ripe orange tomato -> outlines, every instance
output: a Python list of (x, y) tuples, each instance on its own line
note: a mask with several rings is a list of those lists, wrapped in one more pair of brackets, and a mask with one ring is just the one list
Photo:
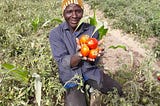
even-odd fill
[(87, 45), (90, 49), (94, 49), (97, 48), (98, 44), (98, 40), (95, 38), (89, 38), (87, 41)]
[(97, 57), (99, 50), (98, 48), (94, 49), (91, 49), (88, 56), (89, 58), (94, 59)]
[(83, 57), (87, 57), (90, 51), (89, 47), (85, 44), (83, 44), (80, 51)]
[(79, 40), (80, 44), (86, 44), (89, 38), (89, 35), (85, 35), (85, 34), (81, 36)]

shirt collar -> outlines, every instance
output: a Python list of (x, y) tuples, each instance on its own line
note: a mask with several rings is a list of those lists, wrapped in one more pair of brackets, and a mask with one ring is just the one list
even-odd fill
[(63, 24), (63, 29), (68, 30), (69, 30), (69, 27), (66, 21), (64, 22), (63, 22), (62, 26)]

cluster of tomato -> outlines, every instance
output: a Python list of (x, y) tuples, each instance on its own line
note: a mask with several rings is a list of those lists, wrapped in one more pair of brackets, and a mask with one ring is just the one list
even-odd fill
[(87, 35), (82, 35), (79, 39), (80, 44), (81, 48), (80, 51), (83, 57), (87, 57), (91, 59), (95, 59), (98, 55), (99, 49), (98, 44), (98, 40), (95, 38), (90, 37)]

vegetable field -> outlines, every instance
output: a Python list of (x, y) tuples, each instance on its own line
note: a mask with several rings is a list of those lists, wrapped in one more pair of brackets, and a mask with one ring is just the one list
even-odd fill
[[(49, 34), (50, 30), (60, 23), (63, 20), (60, 6), (61, 0), (1, 0), (0, 5), (0, 106), (63, 106), (63, 95), (65, 91), (63, 87), (59, 82), (56, 63), (52, 57), (48, 39)], [(120, 0), (116, 1), (116, 0), (111, 1), (107, 0), (100, 0), (103, 4), (99, 2), (91, 0), (85, 0), (85, 3), (87, 3), (94, 7), (99, 8), (105, 12), (106, 16), (115, 20), (115, 28), (122, 28), (125, 32), (136, 33), (141, 39), (145, 39), (148, 37), (153, 36), (159, 39), (160, 33), (160, 13), (159, 8), (160, 4), (159, 0), (140, 0), (138, 5), (136, 0)], [(155, 57), (153, 56), (143, 62), (140, 67), (132, 68), (132, 69), (125, 67), (119, 69), (119, 72), (111, 76), (115, 79), (119, 81), (122, 85), (124, 89), (125, 96), (120, 98), (116, 92), (111, 92), (107, 95), (100, 94), (100, 101), (109, 106), (160, 106), (160, 84), (158, 80), (156, 74), (154, 77), (154, 71), (152, 64), (154, 61)], [(160, 50), (159, 43), (158, 41), (153, 51), (156, 55), (157, 60), (160, 55)], [(137, 16), (137, 13), (142, 16)], [(129, 12), (130, 9), (133, 12)]]

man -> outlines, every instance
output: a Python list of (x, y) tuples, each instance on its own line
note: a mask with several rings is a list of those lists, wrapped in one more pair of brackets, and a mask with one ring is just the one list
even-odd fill
[[(88, 84), (94, 88), (106, 94), (109, 91), (113, 91), (114, 87), (117, 88), (119, 95), (122, 95), (122, 92), (121, 87), (117, 82), (112, 79), (101, 70), (100, 69), (97, 65), (97, 61), (86, 59), (87, 58), (84, 59), (81, 55), (78, 48), (79, 48), (78, 38), (84, 34), (91, 36), (93, 32), (95, 27), (90, 25), (91, 24), (83, 23), (78, 29), (77, 26), (79, 22), (83, 16), (83, 1), (81, 0), (62, 0), (62, 6), (63, 16), (65, 20), (65, 22), (64, 22), (50, 32), (50, 36), (49, 39), (52, 52), (53, 56), (56, 61), (58, 65), (59, 71), (59, 75), (61, 83), (63, 84), (66, 89), (65, 100), (65, 106), (85, 106), (87, 105), (85, 95), (79, 88), (78, 90), (78, 85), (75, 81), (79, 82), (80, 81), (75, 78), (75, 79), (73, 78), (77, 75), (81, 77), (83, 81), (83, 83)], [(93, 35), (93, 37), (98, 39), (98, 32)]]

